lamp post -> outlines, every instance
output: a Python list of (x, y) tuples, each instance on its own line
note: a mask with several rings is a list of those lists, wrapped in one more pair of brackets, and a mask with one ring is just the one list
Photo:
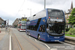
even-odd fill
[(44, 10), (46, 7), (46, 0), (44, 0)]

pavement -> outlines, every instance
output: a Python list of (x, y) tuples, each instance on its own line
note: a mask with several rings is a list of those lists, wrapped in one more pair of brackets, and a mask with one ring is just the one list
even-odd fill
[(9, 50), (9, 37), (8, 33), (5, 28), (0, 28), (0, 32), (1, 30), (0, 35), (0, 50)]
[(70, 39), (75, 40), (75, 37), (66, 36), (64, 37)]
[(0, 42), (6, 34), (5, 29), (6, 28), (0, 28)]

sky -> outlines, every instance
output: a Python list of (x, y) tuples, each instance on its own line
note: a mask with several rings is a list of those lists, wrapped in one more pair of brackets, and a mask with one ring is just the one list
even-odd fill
[[(12, 24), (15, 20), (17, 18), (25, 17), (23, 16), (29, 17), (34, 14), (39, 12), (40, 11), (44, 9), (44, 0), (0, 0), (0, 17), (5, 20), (8, 21), (9, 21), (9, 25), (13, 25)], [(46, 0), (46, 8), (51, 8), (63, 10), (63, 11), (68, 12), (68, 8), (69, 10), (71, 6), (71, 1), (73, 1), (73, 7), (75, 7), (75, 0)]]

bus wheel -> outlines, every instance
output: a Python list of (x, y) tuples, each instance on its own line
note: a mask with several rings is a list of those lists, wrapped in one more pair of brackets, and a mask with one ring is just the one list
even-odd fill
[(40, 35), (38, 35), (38, 40), (40, 40)]
[(30, 35), (30, 33), (27, 34)]
[(29, 34), (30, 36), (30, 33)]

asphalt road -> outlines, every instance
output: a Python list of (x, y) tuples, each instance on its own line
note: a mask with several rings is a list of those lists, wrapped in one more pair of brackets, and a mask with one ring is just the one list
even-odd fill
[(37, 43), (33, 40), (29, 38), (30, 37), (26, 35), (25, 32), (19, 32), (17, 29), (11, 28), (9, 33), (11, 36), (11, 49), (14, 50), (49, 50), (49, 49), (41, 44)]
[[(4, 50), (5, 49), (5, 50), (11, 50), (12, 49), (12, 50), (75, 50), (75, 45), (72, 45), (64, 42), (55, 42), (56, 43), (48, 42), (48, 43), (46, 43), (42, 41), (37, 40), (36, 38), (33, 38), (34, 37), (28, 36), (25, 32), (20, 32), (16, 29), (15, 28), (11, 28), (9, 29), (8, 34), (5, 35), (4, 40), (2, 40), (2, 43), (0, 43), (1, 44), (3, 43), (4, 45), (2, 45), (3, 47), (0, 48), (0, 50)], [(10, 44), (11, 44), (11, 45)], [(0, 45), (1, 46), (1, 45)], [(6, 46), (6, 47), (5, 47)], [(11, 46), (11, 47), (10, 47)]]
[(36, 42), (37, 43), (38, 43), (46, 47), (51, 50), (75, 50), (75, 45), (73, 45), (63, 42), (51, 43), (53, 42), (46, 43), (42, 41), (40, 41), (30, 36), (26, 35), (26, 33), (24, 32), (20, 32), (15, 29), (12, 30), (18, 33), (18, 34), (23, 35), (28, 38)]

